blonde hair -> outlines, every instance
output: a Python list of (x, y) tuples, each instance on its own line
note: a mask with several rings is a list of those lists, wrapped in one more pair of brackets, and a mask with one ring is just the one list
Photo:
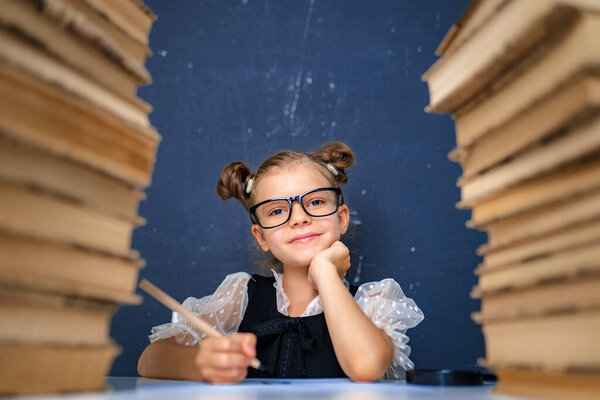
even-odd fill
[[(326, 142), (321, 148), (309, 153), (293, 151), (282, 151), (271, 156), (264, 161), (253, 174), (246, 163), (239, 161), (231, 162), (223, 169), (216, 188), (217, 194), (224, 200), (235, 198), (240, 201), (247, 211), (253, 204), (253, 194), (260, 183), (261, 177), (276, 168), (303, 162), (309, 162), (318, 167), (333, 187), (341, 187), (347, 183), (347, 176), (344, 170), (354, 164), (354, 154), (348, 146), (341, 142)], [(246, 190), (249, 180), (253, 179), (252, 190), (249, 194)], [(337, 170), (337, 176), (326, 166), (329, 164)]]

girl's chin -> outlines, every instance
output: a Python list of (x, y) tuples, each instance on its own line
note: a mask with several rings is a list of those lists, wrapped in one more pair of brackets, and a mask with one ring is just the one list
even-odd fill
[(308, 268), (314, 257), (315, 256), (312, 257), (307, 257), (291, 259), (292, 260), (287, 260), (287, 262), (283, 262), (284, 267), (295, 268)]
[(287, 256), (289, 257), (284, 257), (280, 258), (276, 256), (285, 266), (296, 267), (308, 267), (316, 255), (326, 248), (321, 248), (322, 246), (315, 246), (311, 248), (306, 248), (301, 251), (297, 251), (292, 254), (288, 253)]

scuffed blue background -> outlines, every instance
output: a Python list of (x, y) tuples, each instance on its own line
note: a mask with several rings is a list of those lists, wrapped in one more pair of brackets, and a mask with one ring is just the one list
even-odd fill
[[(350, 248), (354, 265), (348, 277), (361, 283), (390, 277), (396, 279), (427, 316), (417, 328), (408, 331), (416, 368), (468, 367), (484, 354), (481, 328), (471, 321), (469, 314), (480, 306), (468, 296), (476, 280), (472, 272), (479, 260), (473, 252), (485, 239), (484, 234), (464, 228), (470, 212), (454, 209), (460, 193), (455, 184), (461, 168), (447, 159), (447, 153), (455, 146), (453, 122), (449, 116), (426, 114), (423, 110), (428, 103), (428, 90), (420, 75), (435, 61), (434, 51), (448, 29), (460, 16), (469, 1), (424, 0), (351, 1), (347, 0), (239, 1), (146, 0), (146, 4), (158, 15), (149, 40), (154, 55), (146, 63), (154, 82), (138, 91), (140, 96), (155, 107), (150, 120), (163, 136), (147, 200), (141, 204), (140, 213), (149, 223), (135, 231), (133, 245), (148, 262), (140, 277), (149, 279), (180, 300), (210, 294), (227, 274), (239, 271), (255, 272), (248, 216), (237, 201), (221, 202), (214, 190), (222, 168), (230, 161), (242, 160), (255, 169), (266, 157), (282, 149), (311, 150), (330, 140), (343, 140), (354, 150), (357, 162), (349, 171), (349, 182), (344, 189), (345, 199), (353, 211), (354, 230), (344, 240)], [(112, 321), (112, 337), (125, 349), (114, 365), (110, 375), (133, 376), (151, 327), (169, 321), (171, 312), (148, 297), (142, 306), (120, 308)]]

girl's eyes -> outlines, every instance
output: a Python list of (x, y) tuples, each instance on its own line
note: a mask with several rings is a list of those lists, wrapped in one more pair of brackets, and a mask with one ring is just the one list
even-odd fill
[(313, 207), (321, 205), (325, 202), (324, 201), (320, 199), (314, 199), (309, 202), (308, 206), (312, 206)]
[(274, 209), (269, 212), (269, 216), (279, 216), (285, 213), (288, 210), (281, 208), (276, 208), (278, 209)]

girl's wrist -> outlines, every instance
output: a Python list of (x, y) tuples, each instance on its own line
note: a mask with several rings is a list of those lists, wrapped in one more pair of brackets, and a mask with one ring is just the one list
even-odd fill
[(329, 261), (323, 261), (311, 266), (312, 271), (311, 278), (318, 291), (319, 288), (323, 283), (339, 277), (337, 270), (334, 264)]

